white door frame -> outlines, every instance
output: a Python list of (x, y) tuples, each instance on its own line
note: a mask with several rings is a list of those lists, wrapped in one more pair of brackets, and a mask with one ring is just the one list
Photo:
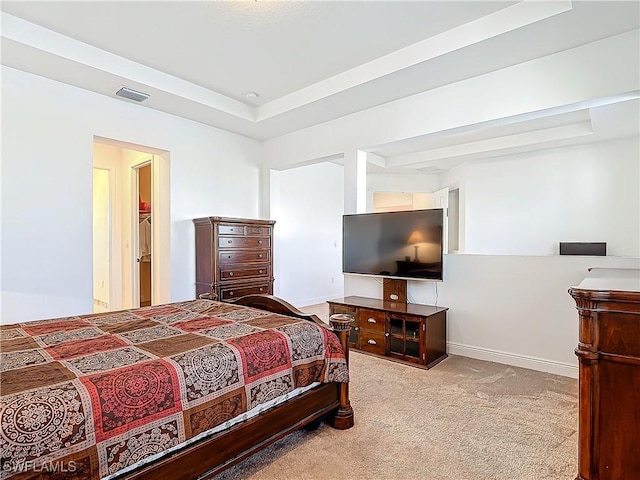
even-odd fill
[(449, 192), (449, 188), (445, 187), (432, 193), (432, 208), (439, 208), (443, 209), (443, 221), (442, 244), (442, 253), (447, 255), (448, 251), (448, 214)]
[(153, 281), (151, 286), (152, 290), (152, 301), (156, 304), (167, 303), (171, 301), (171, 216), (170, 190), (169, 152), (162, 152), (153, 154), (152, 175), (152, 248), (153, 252), (152, 261), (152, 269)]

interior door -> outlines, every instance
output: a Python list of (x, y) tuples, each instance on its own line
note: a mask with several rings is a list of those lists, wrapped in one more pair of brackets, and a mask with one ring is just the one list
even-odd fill
[(138, 169), (138, 204), (139, 240), (139, 290), (140, 306), (150, 306), (152, 303), (152, 263), (153, 243), (152, 239), (153, 235), (152, 223), (152, 204), (153, 200), (152, 189), (152, 168), (150, 163)]
[(133, 282), (132, 281), (134, 307), (141, 307), (153, 305), (152, 271), (153, 246), (152, 211), (153, 188), (152, 163), (149, 161), (142, 164), (135, 165), (133, 169), (134, 185), (132, 198), (134, 201), (132, 217), (136, 220), (132, 232), (132, 253), (134, 257)]

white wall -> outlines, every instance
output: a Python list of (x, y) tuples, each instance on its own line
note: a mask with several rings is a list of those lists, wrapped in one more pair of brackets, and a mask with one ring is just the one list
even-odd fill
[(171, 300), (193, 299), (195, 275), (193, 217), (215, 215), (259, 218), (260, 142), (124, 101), (100, 95), (2, 66), (2, 246), (1, 257), (2, 323), (92, 312), (92, 152), (94, 135), (164, 150), (170, 152), (171, 228)]
[(533, 255), (559, 254), (558, 242), (607, 242), (607, 254), (617, 256), (640, 256), (640, 143), (638, 137), (628, 138), (577, 146), (559, 148), (471, 163), (444, 179), (444, 187), (464, 181), (465, 253)]
[(342, 246), (342, 216), (344, 208), (343, 167), (332, 163), (323, 163), (272, 173), (272, 188), (279, 190), (274, 194), (271, 209), (271, 219), (276, 220), (274, 235), (275, 294), (286, 300), (299, 306), (316, 304), (342, 295), (343, 289), (342, 262), (341, 256)]
[(373, 202), (374, 193), (379, 192), (391, 192), (414, 193), (420, 192), (425, 193), (429, 193), (438, 189), (439, 185), (438, 177), (436, 175), (396, 174), (368, 173), (366, 177), (367, 205), (367, 212), (374, 212)]

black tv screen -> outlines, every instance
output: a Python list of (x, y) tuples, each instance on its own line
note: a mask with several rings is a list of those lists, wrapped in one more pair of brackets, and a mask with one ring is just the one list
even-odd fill
[(343, 215), (343, 273), (350, 273), (414, 279), (428, 279), (443, 280), (442, 262), (443, 256), (443, 209), (428, 209), (424, 210)]

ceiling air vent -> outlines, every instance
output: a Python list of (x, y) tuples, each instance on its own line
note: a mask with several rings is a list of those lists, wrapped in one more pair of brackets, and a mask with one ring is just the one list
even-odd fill
[(145, 93), (134, 90), (126, 87), (122, 87), (116, 93), (116, 95), (132, 100), (139, 102), (146, 100), (150, 95)]

